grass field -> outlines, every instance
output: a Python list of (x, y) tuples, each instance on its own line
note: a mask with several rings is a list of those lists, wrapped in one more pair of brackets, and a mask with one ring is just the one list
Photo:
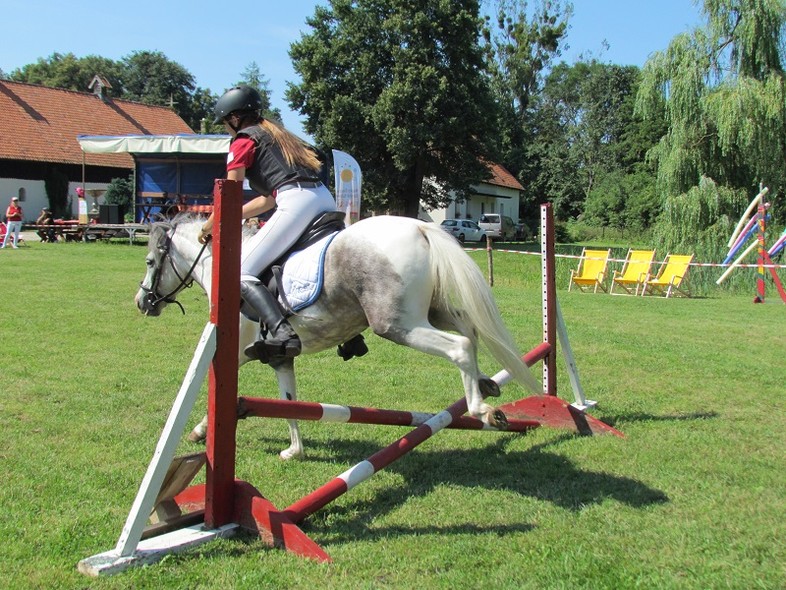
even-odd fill
[[(335, 560), (323, 566), (269, 548), (250, 536), (224, 540), (109, 579), (90, 579), (75, 571), (78, 560), (114, 547), (207, 317), (206, 298), (194, 288), (180, 296), (188, 315), (171, 308), (161, 318), (143, 318), (131, 301), (143, 272), (144, 247), (124, 244), (33, 244), (0, 254), (2, 335), (0, 409), (0, 461), (5, 477), (0, 490), (2, 552), (0, 586), (7, 588), (611, 588), (786, 588), (786, 461), (784, 457), (786, 353), (786, 310), (770, 287), (771, 303), (753, 306), (751, 293), (675, 300), (566, 293), (568, 264), (559, 263), (558, 293), (587, 396), (600, 402), (593, 414), (623, 431), (627, 437), (582, 437), (544, 428), (525, 435), (446, 431), (309, 519), (304, 528)], [(453, 366), (367, 335), (370, 355), (344, 363), (331, 351), (298, 360), (300, 393), (303, 400), (438, 412), (461, 396), (460, 376)], [(286, 506), (406, 432), (400, 428), (303, 423), (308, 460), (283, 464), (276, 455), (287, 443), (286, 424), (273, 420), (249, 420), (239, 423), (237, 476), (259, 487), (277, 506)], [(539, 261), (537, 257), (496, 253), (494, 292), (506, 322), (525, 351), (540, 341)], [(273, 374), (267, 367), (246, 365), (240, 373), (240, 394), (276, 396)], [(501, 404), (526, 394), (514, 385), (505, 387)], [(568, 378), (560, 361), (559, 389), (570, 400)], [(498, 370), (484, 355), (481, 365), (490, 375)], [(192, 452), (202, 447), (183, 441), (179, 451)], [(485, 270), (485, 253), (471, 254)], [(204, 403), (190, 420), (199, 421)]]

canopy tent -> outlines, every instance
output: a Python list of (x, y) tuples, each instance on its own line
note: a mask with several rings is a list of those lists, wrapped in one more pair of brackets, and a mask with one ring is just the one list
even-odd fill
[(229, 135), (139, 135), (117, 136), (97, 136), (81, 135), (76, 138), (83, 151), (89, 153), (115, 153), (148, 154), (219, 154), (225, 155), (228, 151), (230, 139)]
[(212, 197), (214, 180), (225, 176), (225, 163), (230, 141), (229, 135), (151, 135), (97, 136), (81, 135), (76, 138), (84, 153), (128, 153), (133, 157), (135, 165), (135, 221), (143, 222), (174, 203), (197, 205), (209, 202)]

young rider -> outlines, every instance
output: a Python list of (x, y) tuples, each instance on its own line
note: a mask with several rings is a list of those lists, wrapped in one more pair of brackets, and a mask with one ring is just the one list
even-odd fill
[[(244, 352), (250, 358), (266, 362), (275, 357), (293, 358), (302, 352), (300, 340), (283, 315), (277, 301), (258, 279), (259, 274), (290, 248), (305, 230), (311, 221), (321, 213), (336, 210), (336, 204), (329, 190), (320, 180), (322, 165), (315, 151), (296, 136), (260, 115), (262, 98), (253, 87), (239, 86), (228, 90), (217, 102), (214, 109), (216, 122), (223, 122), (232, 137), (227, 158), (227, 179), (241, 181), (247, 179), (250, 187), (260, 195), (243, 205), (243, 219), (257, 216), (276, 207), (276, 211), (258, 232), (243, 243), (241, 258), (241, 297), (263, 322), (269, 332), (267, 337), (247, 347)], [(202, 227), (199, 240), (202, 244), (210, 238), (213, 222), (212, 213)]]

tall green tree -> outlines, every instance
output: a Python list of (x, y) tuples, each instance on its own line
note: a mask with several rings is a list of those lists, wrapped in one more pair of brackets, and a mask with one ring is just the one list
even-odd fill
[(238, 84), (247, 85), (253, 87), (259, 92), (262, 99), (262, 106), (261, 111), (266, 118), (281, 122), (282, 119), (280, 109), (271, 107), (271, 91), (269, 87), (269, 79), (264, 77), (256, 61), (252, 61), (245, 69), (242, 74), (242, 77)]
[(682, 193), (697, 185), (704, 174), (719, 184), (755, 194), (761, 181), (773, 190), (782, 191), (786, 186), (786, 93), (783, 67), (786, 6), (782, 0), (704, 0), (703, 5), (704, 25), (674, 38), (666, 50), (653, 54), (644, 67), (638, 107), (646, 116), (665, 101), (668, 132), (651, 153), (658, 166), (659, 191), (665, 196)]
[(498, 107), (496, 126), (501, 162), (524, 184), (527, 196), (520, 211), (523, 217), (537, 216), (538, 192), (534, 188), (547, 155), (534, 146), (537, 135), (542, 132), (538, 123), (536, 100), (542, 89), (544, 76), (564, 47), (573, 5), (562, 0), (490, 0), (489, 8), (493, 15), (486, 15), (482, 32), (487, 63), (486, 68)]
[(196, 87), (195, 80), (192, 74), (181, 65), (168, 59), (163, 53), (155, 51), (136, 51), (122, 59), (122, 83), (123, 97), (127, 99), (155, 105), (166, 106), (184, 105), (188, 101), (190, 93), (194, 91)]
[[(697, 255), (720, 257), (737, 216), (763, 183), (774, 193), (782, 193), (786, 187), (786, 88), (783, 69), (786, 4), (781, 0), (704, 0), (702, 10), (706, 20), (704, 25), (674, 38), (666, 50), (653, 55), (645, 66), (637, 104), (642, 113), (648, 116), (655, 104), (665, 104), (668, 131), (650, 153), (657, 165), (658, 188), (664, 203), (664, 214), (659, 220), (656, 233), (663, 248), (695, 248)], [(772, 212), (783, 206), (776, 198)]]
[(489, 176), (482, 159), (494, 156), (488, 143), (493, 134), (494, 106), (484, 73), (484, 59), (479, 42), (480, 24), (478, 0), (330, 0), (329, 5), (319, 6), (307, 21), (312, 30), (289, 48), (294, 68), (303, 81), (289, 86), (287, 96), (290, 106), (306, 116), (304, 128), (321, 145), (351, 152), (364, 170), (364, 194), (375, 208), (387, 208), (415, 218), (421, 199), (429, 206), (446, 205), (450, 199), (449, 190), (455, 190), (461, 199), (469, 194), (471, 185)]
[[(553, 67), (546, 79), (543, 90), (537, 97), (536, 121), (538, 131), (529, 150), (539, 155), (540, 167), (529, 188), (539, 201), (550, 200), (561, 218), (574, 217), (583, 212), (595, 222), (625, 227), (627, 217), (625, 211), (628, 200), (637, 200), (639, 209), (647, 203), (655, 205), (651, 198), (637, 199), (639, 192), (652, 193), (645, 185), (648, 174), (654, 184), (654, 174), (644, 162), (647, 150), (654, 145), (665, 130), (663, 116), (646, 121), (635, 114), (634, 107), (640, 72), (635, 66), (621, 66), (603, 63), (593, 59), (569, 65), (563, 62)], [(654, 212), (639, 211), (637, 226), (645, 225)]]

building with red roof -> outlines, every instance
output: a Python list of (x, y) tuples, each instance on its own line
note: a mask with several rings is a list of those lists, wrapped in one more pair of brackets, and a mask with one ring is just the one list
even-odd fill
[(494, 213), (510, 217), (515, 223), (519, 221), (520, 198), (524, 188), (521, 184), (503, 165), (487, 162), (489, 173), (488, 179), (474, 186), (470, 197), (462, 202), (452, 202), (447, 208), (429, 211), (421, 208), (419, 218), (438, 223), (446, 219), (469, 219), (477, 222), (483, 214)]
[(103, 91), (108, 84), (98, 75), (91, 84), (92, 92), (80, 92), (4, 80), (0, 80), (0, 205), (14, 196), (19, 196), (28, 221), (37, 217), (42, 207), (49, 206), (44, 182), (54, 174), (65, 175), (69, 183), (69, 195), (73, 196), (72, 212), (76, 213), (77, 202), (75, 189), (80, 186), (90, 189), (103, 189), (114, 178), (127, 178), (135, 168), (132, 155), (96, 154), (83, 152), (76, 138), (81, 135), (128, 135), (193, 134), (193, 130), (171, 108), (109, 98)]

